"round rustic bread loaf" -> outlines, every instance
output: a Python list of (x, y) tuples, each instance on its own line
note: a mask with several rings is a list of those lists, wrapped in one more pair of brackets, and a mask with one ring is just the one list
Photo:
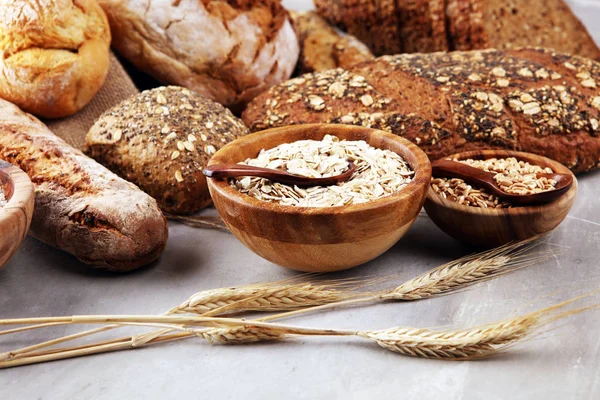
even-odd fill
[(157, 200), (163, 210), (177, 214), (191, 213), (209, 205), (211, 200), (202, 170), (211, 156), (223, 145), (249, 132), (246, 126), (223, 106), (185, 88), (170, 86), (145, 91), (119, 104), (102, 115), (91, 128), (86, 137), (85, 152), (117, 174), (134, 183)]
[(0, 58), (0, 97), (17, 105), (23, 110), (45, 118), (57, 118), (71, 115), (83, 107), (93, 98), (104, 82), (109, 66), (110, 31), (106, 16), (95, 0), (18, 0), (0, 0), (0, 50), (2, 54)]
[(113, 47), (136, 67), (148, 73), (163, 83), (184, 86), (226, 106), (240, 109), (255, 96), (271, 86), (289, 78), (294, 69), (299, 52), (297, 40), (286, 11), (281, 5), (279, 0), (239, 0), (233, 1), (199, 0), (100, 0), (100, 4), (107, 13), (113, 35)]

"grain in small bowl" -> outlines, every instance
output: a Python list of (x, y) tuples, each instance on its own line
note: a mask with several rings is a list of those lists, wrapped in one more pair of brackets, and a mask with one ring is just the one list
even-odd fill
[[(327, 136), (333, 136), (341, 141), (363, 141), (369, 146), (394, 153), (406, 163), (412, 175), (401, 178), (395, 173), (389, 178), (408, 179), (398, 182), (397, 190), (387, 193), (379, 193), (390, 188), (376, 189), (377, 185), (370, 186), (376, 199), (364, 201), (359, 192), (357, 202), (348, 200), (328, 201), (322, 205), (313, 202), (292, 204), (292, 200), (272, 199), (259, 199), (260, 194), (243, 193), (234, 181), (209, 179), (209, 188), (215, 207), (234, 235), (252, 251), (275, 264), (296, 270), (310, 272), (326, 272), (347, 269), (370, 261), (389, 249), (403, 236), (415, 220), (424, 202), (431, 175), (431, 166), (427, 157), (417, 146), (404, 139), (389, 133), (368, 128), (329, 124), (311, 124), (290, 126), (267, 130), (243, 137), (227, 145), (217, 152), (210, 161), (208, 165), (238, 163), (259, 157), (262, 150), (269, 150), (286, 143), (291, 144), (298, 141), (322, 141)], [(345, 162), (331, 168), (334, 174), (344, 169)], [(264, 190), (269, 194), (273, 187), (264, 189), (264, 185), (259, 188), (247, 187), (251, 189)]]
[[(489, 194), (483, 189), (470, 185), (459, 179), (433, 176), (427, 195), (425, 210), (433, 222), (441, 229), (454, 238), (472, 245), (487, 247), (495, 247), (516, 240), (524, 240), (553, 230), (564, 220), (574, 203), (577, 191), (577, 180), (573, 176), (573, 185), (566, 193), (549, 203), (518, 206)], [(553, 189), (554, 182), (544, 179), (536, 179), (534, 175), (538, 173), (551, 173), (572, 174), (569, 169), (557, 162), (545, 157), (523, 152), (500, 150), (484, 150), (459, 153), (448, 156), (448, 159), (461, 160), (469, 165), (496, 173), (495, 179), (508, 193), (519, 194), (539, 193)]]
[(15, 166), (0, 160), (0, 268), (4, 266), (17, 250), (26, 236), (30, 226), (34, 207), (34, 193), (33, 186), (27, 174)]

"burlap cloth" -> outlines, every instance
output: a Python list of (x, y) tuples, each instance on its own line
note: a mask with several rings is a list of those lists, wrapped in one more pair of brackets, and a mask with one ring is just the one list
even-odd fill
[(114, 55), (112, 53), (109, 71), (107, 77), (103, 86), (91, 102), (81, 110), (75, 114), (69, 117), (57, 120), (48, 120), (44, 121), (52, 131), (73, 146), (81, 149), (84, 143), (86, 134), (95, 121), (103, 112), (127, 98), (139, 92), (130, 77)]

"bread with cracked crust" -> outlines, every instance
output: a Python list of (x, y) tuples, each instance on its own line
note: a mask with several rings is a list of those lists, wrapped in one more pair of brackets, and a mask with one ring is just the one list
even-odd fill
[(170, 86), (145, 91), (122, 102), (100, 116), (87, 134), (84, 152), (122, 177), (135, 184), (156, 199), (162, 209), (174, 214), (187, 214), (195, 212), (211, 204), (211, 200), (203, 170), (211, 156), (224, 145), (249, 132), (248, 128), (225, 107), (185, 88)]
[(109, 66), (110, 31), (105, 14), (95, 0), (0, 0), (0, 97), (17, 105), (23, 110), (45, 118), (58, 118), (73, 114), (85, 106), (96, 94), (104, 82)]
[(14, 105), (4, 100), (0, 100), (0, 158), (23, 169), (33, 181), (35, 192), (35, 207), (30, 232), (32, 236), (50, 245), (69, 252), (83, 262), (99, 268), (115, 271), (128, 271), (149, 263), (159, 257), (165, 247), (168, 235), (167, 223), (155, 200), (132, 184), (120, 178), (101, 165), (67, 144), (33, 116), (22, 111)]
[(286, 11), (281, 5), (279, 0), (238, 0), (234, 1), (210, 0), (98, 0), (108, 17), (113, 37), (112, 46), (136, 67), (149, 74), (162, 83), (186, 87), (228, 107), (239, 109), (255, 96), (269, 87), (290, 77), (295, 67), (299, 52), (297, 40)]
[(582, 172), (600, 167), (600, 63), (584, 58), (539, 48), (516, 49), (386, 56), (356, 65), (348, 70), (336, 69), (304, 75), (275, 86), (251, 102), (242, 117), (252, 131), (279, 126), (304, 123), (343, 123), (382, 129), (403, 136), (417, 144), (433, 159), (462, 151), (486, 149), (512, 149), (539, 154), (559, 161), (575, 172)]

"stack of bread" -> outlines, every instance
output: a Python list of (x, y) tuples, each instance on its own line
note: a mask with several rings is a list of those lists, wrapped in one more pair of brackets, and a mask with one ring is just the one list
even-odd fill
[[(0, 158), (19, 166), (30, 175), (36, 190), (36, 208), (30, 234), (74, 255), (85, 263), (113, 270), (130, 270), (157, 259), (167, 244), (168, 228), (164, 214), (192, 214), (211, 204), (202, 168), (220, 147), (251, 131), (299, 123), (326, 122), (367, 126), (408, 136), (434, 159), (457, 151), (487, 148), (518, 149), (549, 156), (580, 172), (600, 167), (600, 63), (600, 50), (562, 0), (545, 1), (543, 9), (523, 0), (498, 1), (456, 0), (315, 0), (317, 12), (289, 13), (278, 0), (135, 1), (131, 0), (0, 0), (0, 129)], [(111, 46), (125, 60), (165, 85), (122, 99), (101, 102), (104, 112), (86, 132), (84, 153), (63, 141), (30, 113), (47, 120), (72, 116), (93, 100), (108, 75)], [(523, 45), (537, 48), (512, 49)], [(499, 50), (476, 50), (491, 47)]]

